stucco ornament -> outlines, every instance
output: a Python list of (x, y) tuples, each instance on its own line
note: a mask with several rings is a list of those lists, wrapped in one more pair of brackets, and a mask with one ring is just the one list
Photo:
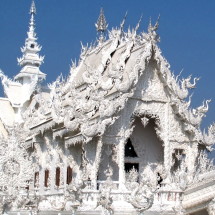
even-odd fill
[(113, 170), (108, 164), (108, 167), (106, 171), (105, 170), (105, 174), (107, 178), (105, 182), (100, 189), (99, 197), (98, 200), (96, 208), (100, 206), (102, 210), (102, 215), (110, 215), (114, 214), (114, 211), (112, 206), (113, 200), (111, 195), (111, 191), (113, 187), (113, 183), (111, 178), (113, 174)]
[(199, 155), (196, 162), (195, 168), (195, 172), (193, 176), (193, 180), (196, 181), (200, 181), (204, 180), (204, 174), (208, 172), (211, 172), (215, 170), (215, 167), (213, 163), (213, 160), (210, 160), (208, 157), (208, 156), (205, 151), (201, 151), (199, 154)]
[(129, 191), (131, 191), (131, 195), (128, 197), (127, 201), (137, 210), (139, 214), (141, 214), (145, 211), (149, 209), (153, 204), (154, 200), (154, 195), (156, 190), (156, 186), (154, 186), (151, 179), (149, 175), (152, 172), (148, 172), (146, 171), (142, 174), (140, 179), (139, 180), (141, 182), (138, 182), (138, 177), (137, 171), (133, 168), (134, 169), (131, 169), (127, 175), (127, 179), (126, 186)]
[(0, 177), (0, 186), (4, 188), (2, 193), (7, 196), (3, 198), (2, 205), (1, 207), (5, 208), (22, 207), (22, 204), (19, 204), (21, 191), (26, 189), (32, 179), (33, 172), (31, 166), (32, 163), (30, 158), (22, 144), (25, 138), (25, 135), (19, 133), (20, 127), (19, 125), (16, 125), (12, 127), (6, 127), (10, 137), (6, 138), (1, 137), (1, 149), (0, 166), (1, 170)]
[[(27, 181), (30, 181), (32, 178), (32, 171), (30, 167), (31, 165), (31, 159), (23, 146), (23, 143), (25, 139), (25, 137), (24, 133), (20, 134), (20, 125), (16, 125), (12, 127), (8, 127), (7, 129), (9, 133), (9, 138), (5, 139), (1, 137), (1, 142), (3, 143), (1, 146), (1, 152), (0, 163), (2, 171), (1, 172), (1, 177), (0, 182), (1, 186), (5, 186), (9, 188), (7, 190), (12, 189), (16, 187), (20, 187), (24, 188), (28, 185)], [(10, 185), (14, 184), (13, 185), (13, 187), (8, 187), (8, 183)]]

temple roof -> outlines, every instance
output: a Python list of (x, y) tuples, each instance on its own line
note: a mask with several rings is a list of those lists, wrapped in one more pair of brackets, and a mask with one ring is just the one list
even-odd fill
[(165, 96), (161, 98), (152, 95), (152, 100), (166, 102), (170, 102), (173, 111), (182, 122), (187, 133), (192, 134), (198, 142), (211, 145), (214, 140), (211, 134), (202, 133), (200, 129), (201, 121), (208, 109), (208, 101), (198, 108), (194, 109), (190, 108), (190, 99), (187, 100), (189, 93), (189, 89), (194, 88), (197, 80), (191, 83), (191, 77), (184, 79), (178, 80), (170, 70), (170, 66), (166, 60), (162, 55), (157, 43), (160, 39), (157, 33), (158, 21), (154, 26), (149, 22), (148, 32), (137, 33), (140, 21), (134, 29), (124, 32), (123, 27), (125, 19), (120, 27), (109, 31), (109, 38), (104, 42), (99, 41), (97, 45), (89, 47), (82, 46), (82, 51), (78, 64), (73, 63), (69, 76), (65, 81), (60, 76), (50, 87), (50, 99), (43, 102), (39, 102), (39, 109), (34, 113), (41, 112), (46, 112), (41, 121), (43, 125), (39, 126), (39, 122), (29, 118), (31, 122), (37, 122), (35, 125), (31, 124), (31, 133), (52, 127), (58, 124), (63, 124), (63, 127), (71, 131), (77, 131), (73, 134), (79, 135), (82, 134), (86, 141), (90, 141), (95, 136), (103, 134), (107, 127), (114, 123), (118, 117), (117, 113), (124, 108), (126, 103), (133, 95), (139, 80), (143, 73), (152, 64), (158, 68), (157, 74), (163, 87), (160, 91), (165, 91)]

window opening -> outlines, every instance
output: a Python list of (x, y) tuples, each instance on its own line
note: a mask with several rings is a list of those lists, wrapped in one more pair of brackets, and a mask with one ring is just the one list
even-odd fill
[(125, 157), (137, 157), (137, 155), (135, 151), (130, 138), (127, 140), (127, 142), (125, 146)]
[(31, 44), (30, 47), (33, 48), (36, 46), (33, 44)]
[(38, 187), (39, 185), (39, 172), (35, 172), (34, 181), (34, 187)]
[(44, 186), (47, 187), (48, 187), (48, 183), (49, 175), (49, 170), (45, 170), (45, 177)]
[(158, 171), (157, 176), (157, 183), (159, 187), (161, 187), (163, 180), (163, 178), (162, 178), (160, 173)]
[(60, 167), (57, 167), (56, 170), (56, 181), (55, 182), (56, 186), (60, 186)]
[(174, 154), (173, 152), (172, 157), (174, 162), (173, 169), (176, 170), (180, 168), (181, 168), (182, 162), (185, 160), (186, 154), (185, 154), (183, 149), (175, 149)]
[(67, 184), (69, 185), (72, 181), (72, 169), (69, 165), (67, 168)]

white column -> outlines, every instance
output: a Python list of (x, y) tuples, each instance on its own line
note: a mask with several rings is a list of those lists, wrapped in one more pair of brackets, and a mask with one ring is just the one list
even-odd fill
[(101, 156), (103, 143), (101, 137), (98, 141), (96, 149), (96, 158), (95, 158), (93, 171), (94, 171), (92, 175), (92, 186), (95, 190), (97, 186), (97, 176), (99, 168), (99, 167), (101, 160)]
[(198, 152), (198, 143), (196, 142), (192, 142), (194, 143), (190, 143), (188, 152), (186, 160), (188, 171), (188, 182), (192, 182), (195, 171), (195, 163)]
[(164, 164), (165, 170), (167, 174), (167, 181), (168, 179), (169, 174), (170, 176), (170, 172), (172, 161), (172, 153), (169, 140), (169, 130), (170, 132), (169, 125), (169, 104), (170, 106), (169, 102), (166, 103), (165, 112), (165, 129), (166, 133), (164, 143)]
[(125, 144), (125, 140), (123, 139), (121, 139), (119, 143), (119, 148), (118, 155), (119, 161), (118, 159), (119, 164), (118, 162), (119, 168), (119, 189), (123, 189), (124, 188), (125, 180), (125, 175), (124, 164), (125, 166), (124, 162), (125, 162), (124, 156)]

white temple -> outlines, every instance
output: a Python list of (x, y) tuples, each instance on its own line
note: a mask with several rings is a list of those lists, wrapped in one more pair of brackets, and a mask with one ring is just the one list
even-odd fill
[(6, 98), (0, 98), (0, 213), (12, 215), (42, 214), (59, 215), (67, 214), (88, 215), (174, 215), (215, 215), (215, 169), (212, 162), (207, 157), (207, 152), (211, 150), (215, 141), (215, 124), (211, 125), (205, 132), (201, 131), (200, 126), (202, 120), (208, 110), (208, 100), (196, 109), (191, 108), (191, 97), (189, 97), (189, 90), (196, 87), (197, 78), (191, 80), (191, 76), (185, 79), (179, 79), (170, 70), (170, 66), (163, 56), (158, 46), (159, 38), (157, 33), (158, 20), (154, 26), (150, 21), (147, 32), (137, 33), (140, 23), (132, 30), (124, 31), (125, 16), (119, 28), (111, 29), (107, 34), (107, 23), (102, 9), (96, 25), (99, 36), (95, 45), (88, 47), (83, 46), (79, 62), (73, 64), (67, 79), (60, 77), (53, 83), (45, 87), (42, 82), (47, 75), (39, 70), (44, 58), (39, 55), (41, 48), (37, 41), (35, 30), (35, 22), (36, 8), (33, 0), (30, 11), (30, 23), (22, 53), (22, 57), (18, 59), (21, 70), (12, 81), (1, 71), (0, 75)]

